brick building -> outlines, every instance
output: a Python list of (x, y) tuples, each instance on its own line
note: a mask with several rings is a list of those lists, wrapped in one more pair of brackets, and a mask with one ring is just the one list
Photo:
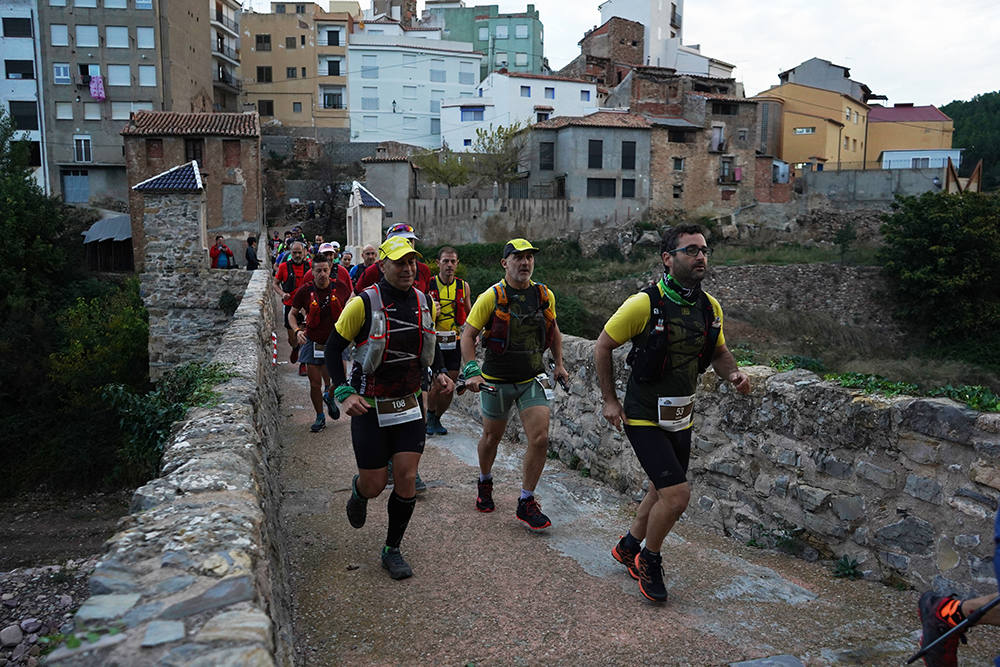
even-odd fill
[(613, 17), (602, 25), (586, 33), (579, 43), (581, 54), (557, 73), (561, 76), (588, 80), (598, 85), (612, 87), (618, 85), (633, 67), (643, 65), (643, 40), (644, 28), (641, 23), (617, 17)]
[(232, 239), (244, 240), (249, 236), (260, 236), (265, 229), (261, 173), (260, 122), (257, 112), (235, 113), (184, 113), (140, 111), (134, 114), (124, 130), (125, 158), (129, 188), (129, 203), (132, 219), (132, 241), (137, 270), (142, 271), (141, 263), (145, 255), (145, 240), (143, 230), (144, 195), (133, 186), (171, 168), (195, 160), (198, 164), (205, 191), (205, 228), (208, 239), (223, 234), (239, 261), (244, 245), (233, 246)]

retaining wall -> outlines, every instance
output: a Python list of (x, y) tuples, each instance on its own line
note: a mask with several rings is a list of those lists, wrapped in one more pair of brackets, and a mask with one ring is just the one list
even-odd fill
[[(992, 566), (993, 519), (1000, 494), (1000, 413), (980, 414), (950, 400), (902, 397), (889, 399), (860, 395), (801, 370), (783, 373), (761, 366), (745, 368), (754, 385), (750, 396), (739, 395), (709, 371), (702, 378), (696, 402), (695, 436), (689, 474), (693, 497), (683, 520), (710, 527), (744, 542), (783, 547), (808, 558), (856, 558), (867, 579), (901, 580), (918, 588), (948, 589), (967, 595), (997, 591)], [(626, 438), (604, 422), (592, 356), (595, 342), (564, 336), (564, 359), (572, 377), (570, 394), (557, 390), (549, 446), (560, 458), (623, 491), (639, 492), (647, 481)], [(624, 396), (626, 345), (615, 351), (615, 366), (619, 395)], [(478, 419), (478, 400), (459, 398), (452, 405)], [(507, 435), (520, 440), (521, 429), (510, 427)]]
[(278, 496), (275, 447), (279, 419), (277, 379), (271, 364), (271, 333), (275, 326), (268, 272), (256, 271), (211, 360), (225, 364), (235, 375), (216, 387), (218, 402), (214, 407), (191, 409), (164, 450), (162, 475), (134, 492), (130, 515), (122, 519), (90, 581), (91, 596), (75, 615), (76, 628), (121, 626), (124, 631), (74, 649), (59, 648), (49, 656), (49, 664), (192, 665), (256, 665), (291, 664), (293, 654), (286, 572), (279, 550), (284, 538), (278, 522)]

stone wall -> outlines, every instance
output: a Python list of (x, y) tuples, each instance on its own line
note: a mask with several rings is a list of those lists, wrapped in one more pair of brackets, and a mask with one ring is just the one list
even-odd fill
[(49, 664), (93, 665), (98, 664), (142, 665), (163, 664), (242, 665), (291, 664), (293, 652), (285, 562), (279, 553), (284, 537), (277, 521), (279, 494), (275, 469), (279, 394), (271, 360), (271, 333), (274, 329), (272, 296), (266, 271), (254, 271), (241, 304), (210, 359), (231, 369), (233, 377), (217, 386), (218, 403), (212, 407), (191, 409), (164, 450), (162, 475), (134, 492), (130, 515), (122, 519), (90, 581), (91, 596), (76, 613), (75, 627), (122, 627), (123, 631), (73, 649), (59, 648), (49, 656)]
[(521, 236), (535, 240), (562, 237), (579, 232), (579, 228), (571, 225), (568, 200), (510, 199), (409, 199), (406, 220), (416, 227), (424, 244), (448, 243), (455, 244), (502, 242)]
[[(719, 384), (711, 370), (703, 376), (696, 403), (695, 435), (689, 477), (694, 492), (684, 520), (714, 528), (741, 541), (786, 548), (807, 558), (854, 558), (869, 579), (903, 581), (917, 588), (951, 589), (965, 595), (997, 590), (992, 568), (993, 518), (1000, 493), (1000, 414), (979, 414), (947, 399), (882, 398), (860, 395), (800, 370), (780, 374), (768, 367), (749, 367), (754, 390), (746, 398)], [(563, 355), (572, 378), (570, 394), (557, 390), (549, 446), (560, 458), (621, 490), (638, 493), (646, 481), (626, 438), (604, 422), (592, 358), (594, 342), (566, 336)], [(623, 395), (626, 376), (624, 346), (614, 354), (619, 393)], [(478, 401), (458, 399), (454, 406), (478, 418)], [(519, 429), (510, 428), (508, 434), (520, 438)]]

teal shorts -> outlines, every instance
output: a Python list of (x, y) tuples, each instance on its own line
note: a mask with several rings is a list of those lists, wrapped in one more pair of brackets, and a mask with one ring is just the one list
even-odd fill
[(480, 392), (481, 411), (484, 417), (499, 420), (506, 420), (511, 408), (516, 402), (519, 412), (531, 407), (540, 406), (549, 407), (549, 400), (545, 395), (544, 389), (538, 381), (534, 379), (528, 382), (518, 383), (500, 383), (486, 379), (487, 383), (496, 387), (496, 393)]

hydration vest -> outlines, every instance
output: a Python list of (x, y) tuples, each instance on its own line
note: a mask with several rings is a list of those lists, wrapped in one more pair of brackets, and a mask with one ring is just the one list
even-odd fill
[[(311, 299), (306, 316), (306, 322), (319, 324), (322, 316), (322, 309), (318, 301), (317, 289), (314, 283), (310, 283), (311, 287), (310, 292)], [(334, 306), (339, 302), (334, 291), (334, 283), (332, 280), (329, 286), (330, 293), (327, 305), (330, 309), (330, 313), (334, 321), (338, 318), (334, 310)]]
[[(437, 340), (435, 325), (428, 296), (415, 288), (419, 310), (420, 344), (416, 355), (403, 355), (388, 348), (392, 332), (392, 321), (388, 315), (377, 284), (363, 289), (362, 296), (367, 294), (371, 308), (371, 315), (368, 338), (355, 346), (354, 361), (359, 364), (365, 375), (371, 375), (383, 364), (402, 362), (417, 358), (421, 369), (431, 366), (434, 360)], [(396, 358), (389, 358), (389, 352), (393, 352)]]
[[(454, 320), (456, 325), (460, 327), (465, 324), (468, 313), (466, 312), (465, 301), (465, 281), (456, 277), (453, 284), (455, 284), (454, 311)], [(437, 303), (441, 303), (439, 282), (436, 276), (431, 279), (428, 293)]]
[(711, 302), (705, 292), (700, 292), (697, 303), (689, 308), (701, 308), (704, 326), (701, 330), (687, 329), (696, 337), (705, 337), (699, 353), (679, 360), (671, 358), (669, 328), (672, 319), (675, 323), (682, 306), (661, 294), (659, 286), (655, 284), (641, 291), (649, 296), (651, 312), (644, 332), (645, 338), (638, 343), (634, 342), (625, 360), (631, 368), (633, 378), (640, 383), (656, 382), (672, 371), (688, 364), (693, 360), (697, 360), (699, 374), (705, 371), (710, 365), (721, 328), (721, 322), (716, 320)]
[[(488, 325), (488, 329), (483, 331), (482, 336), (485, 348), (497, 354), (501, 354), (508, 348), (510, 336), (510, 312), (505, 285), (502, 280), (491, 287), (495, 296), (495, 308)], [(542, 352), (550, 347), (554, 335), (555, 325), (555, 319), (549, 308), (550, 298), (548, 288), (543, 284), (537, 282), (534, 286), (538, 292), (539, 305), (536, 312), (542, 311), (545, 322), (545, 340)]]
[[(289, 259), (281, 262), (286, 268), (287, 276), (285, 280), (282, 284), (282, 288), (285, 292), (290, 294), (294, 292), (295, 288), (298, 287), (294, 269), (295, 264)], [(301, 263), (302, 271), (301, 277), (304, 277), (307, 272), (311, 269), (311, 261), (307, 259)]]

